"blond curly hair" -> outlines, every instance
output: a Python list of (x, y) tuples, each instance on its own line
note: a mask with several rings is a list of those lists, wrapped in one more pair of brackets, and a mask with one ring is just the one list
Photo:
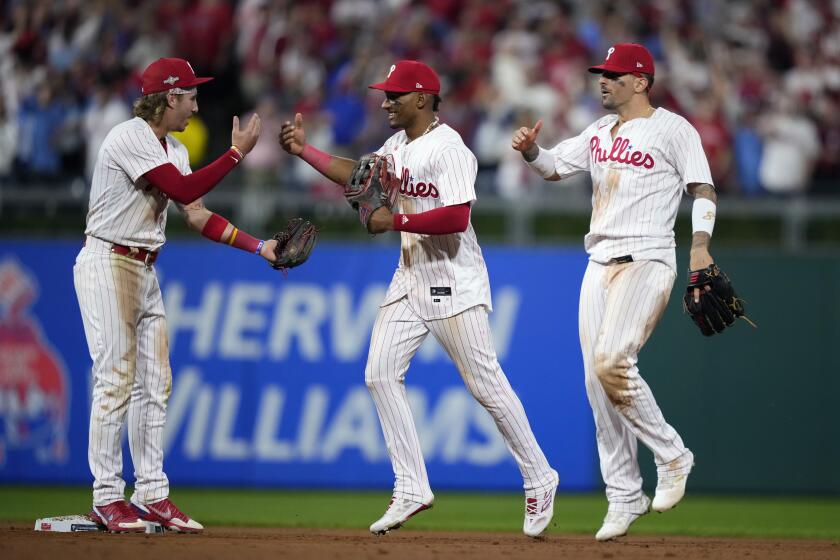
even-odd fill
[(142, 96), (135, 101), (133, 105), (133, 114), (151, 123), (156, 123), (160, 122), (167, 107), (167, 91), (163, 91)]

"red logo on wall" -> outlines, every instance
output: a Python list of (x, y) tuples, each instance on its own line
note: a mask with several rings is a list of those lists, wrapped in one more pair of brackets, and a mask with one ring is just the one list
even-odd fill
[(70, 392), (66, 370), (60, 356), (44, 336), (39, 320), (29, 313), (30, 307), (39, 298), (37, 281), (14, 259), (0, 260), (0, 466), (5, 464), (10, 453), (18, 450), (34, 454), (35, 460), (43, 464), (66, 462), (68, 453), (67, 434)]

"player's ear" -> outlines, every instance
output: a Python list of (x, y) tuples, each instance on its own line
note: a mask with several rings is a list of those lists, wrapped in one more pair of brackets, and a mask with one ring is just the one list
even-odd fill
[(421, 92), (418, 92), (416, 104), (417, 108), (420, 109), (424, 108), (428, 101), (428, 97), (425, 93)]
[(648, 87), (649, 79), (643, 74), (642, 74), (634, 78), (634, 91), (637, 93), (641, 93), (647, 91)]

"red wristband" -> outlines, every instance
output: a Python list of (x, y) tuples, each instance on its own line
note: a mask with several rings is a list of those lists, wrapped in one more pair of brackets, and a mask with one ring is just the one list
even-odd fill
[(260, 241), (247, 233), (235, 227), (227, 243), (232, 246), (252, 253), (257, 253), (257, 249), (260, 244)]
[(213, 213), (208, 220), (201, 232), (202, 235), (213, 241), (220, 242), (222, 238), (223, 234), (229, 223), (229, 221), (215, 213)]
[(299, 157), (312, 166), (316, 170), (325, 175), (330, 162), (333, 159), (331, 155), (321, 151), (307, 143), (299, 155)]
[[(232, 231), (226, 242), (229, 245), (253, 253), (258, 254), (258, 248), (261, 248), (261, 241), (246, 233), (240, 230), (234, 226)], [(223, 236), (225, 231), (230, 223), (227, 219), (213, 212), (205, 225), (202, 229), (201, 234), (209, 239), (218, 242), (223, 242)]]

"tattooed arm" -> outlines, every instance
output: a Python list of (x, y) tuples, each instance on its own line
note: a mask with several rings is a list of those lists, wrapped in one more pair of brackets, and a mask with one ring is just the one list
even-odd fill
[[(695, 231), (693, 234), (690, 255), (690, 270), (697, 270), (705, 268), (714, 262), (709, 252), (709, 248), (711, 235), (704, 231)], [(702, 183), (693, 183), (688, 186), (688, 192), (697, 199), (705, 198), (716, 204), (717, 197), (714, 187), (708, 184)]]

